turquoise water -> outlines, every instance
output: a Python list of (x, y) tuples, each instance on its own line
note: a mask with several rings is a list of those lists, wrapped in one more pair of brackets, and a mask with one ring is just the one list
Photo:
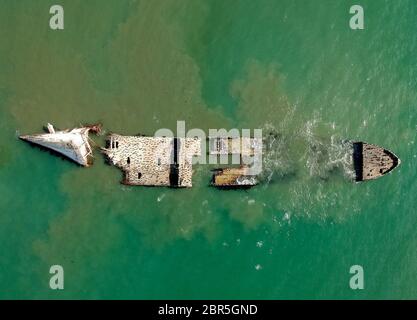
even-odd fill
[[(365, 31), (352, 31), (349, 27), (351, 1), (248, 1), (187, 0), (165, 1), (59, 1), (65, 9), (65, 30), (52, 32), (48, 27), (50, 1), (0, 1), (0, 24), (0, 228), (0, 298), (117, 298), (193, 298), (314, 299), (417, 298), (416, 178), (417, 92), (416, 36), (417, 8), (415, 1), (360, 1), (365, 11)], [(85, 123), (102, 122), (106, 131), (128, 134), (153, 133), (159, 128), (175, 128), (176, 120), (185, 120), (188, 128), (258, 128), (279, 133), (279, 138), (266, 158), (263, 184), (248, 191), (220, 191), (209, 187), (210, 167), (196, 165), (192, 190), (120, 186), (121, 172), (106, 165), (97, 151), (94, 167), (84, 169), (18, 141), (17, 134), (39, 132), (48, 121), (63, 129)], [(401, 166), (385, 178), (361, 184), (351, 183), (339, 143), (343, 139), (362, 140), (389, 148), (402, 159)], [(65, 290), (49, 290), (49, 266), (60, 263), (65, 269)], [(349, 267), (356, 264), (364, 266), (365, 290), (349, 289)], [(101, 145), (102, 136), (94, 140)]]

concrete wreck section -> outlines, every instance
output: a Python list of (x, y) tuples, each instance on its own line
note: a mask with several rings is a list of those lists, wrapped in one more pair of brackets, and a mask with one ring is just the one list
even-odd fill
[(199, 138), (183, 138), (161, 137), (135, 136), (126, 136), (115, 134), (110, 134), (106, 140), (106, 147), (101, 149), (106, 156), (108, 161), (122, 170), (124, 174), (124, 178), (122, 183), (129, 185), (156, 186), (185, 187), (192, 187), (192, 163), (193, 157), (201, 155), (201, 142)]
[(249, 188), (259, 183), (256, 177), (252, 175), (249, 175), (249, 168), (245, 167), (246, 166), (242, 166), (238, 168), (231, 168), (215, 169), (212, 179), (212, 184), (220, 189), (244, 189)]
[(55, 129), (52, 125), (48, 123), (47, 128), (49, 133), (28, 135), (23, 135), (18, 138), (51, 150), (66, 157), (80, 165), (88, 167), (93, 163), (93, 157), (88, 135), (90, 131), (97, 133), (100, 131), (100, 125), (95, 125), (76, 128), (71, 130), (55, 131)]
[(209, 140), (210, 141), (209, 150), (210, 155), (240, 155), (240, 167), (219, 168), (214, 170), (211, 183), (212, 185), (221, 189), (236, 189), (243, 188), (243, 189), (252, 187), (258, 184), (256, 176), (251, 175), (251, 171), (248, 165), (242, 164), (242, 157), (252, 157), (263, 152), (262, 147), (262, 139), (245, 137), (210, 137)]

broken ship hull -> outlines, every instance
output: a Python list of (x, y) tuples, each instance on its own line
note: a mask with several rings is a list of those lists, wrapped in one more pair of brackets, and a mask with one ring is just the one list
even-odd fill
[(212, 178), (211, 184), (219, 189), (248, 189), (258, 184), (258, 181), (255, 176), (249, 174), (249, 168), (244, 166), (237, 168), (231, 168), (215, 169)]
[(59, 131), (55, 131), (54, 127), (50, 124), (47, 125), (48, 133), (41, 134), (25, 135), (19, 136), (20, 139), (29, 142), (29, 143), (51, 151), (73, 161), (74, 162), (82, 166), (89, 167), (93, 162), (92, 149), (90, 145), (88, 135), (90, 131), (96, 132), (100, 131), (100, 125), (87, 126), (70, 130)]
[(376, 179), (389, 173), (397, 167), (398, 167), (401, 161), (395, 154), (388, 150), (381, 147), (363, 142), (353, 142), (353, 160), (355, 175), (355, 181), (358, 182)]
[(150, 137), (152, 136), (126, 136), (115, 134), (110, 134), (106, 140), (106, 148), (101, 148), (102, 153), (105, 155), (108, 163), (117, 167), (123, 171), (123, 178), (122, 183), (127, 185), (172, 187), (176, 188), (191, 187), (193, 171), (192, 168), (192, 158), (201, 154), (201, 147), (200, 140), (196, 138)]

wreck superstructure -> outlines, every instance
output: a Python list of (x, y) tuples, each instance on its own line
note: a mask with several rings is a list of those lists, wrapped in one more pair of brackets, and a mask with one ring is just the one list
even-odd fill
[(185, 187), (192, 187), (192, 163), (193, 157), (201, 154), (201, 144), (199, 138), (184, 138), (162, 137), (136, 136), (125, 136), (116, 134), (112, 134), (107, 137), (106, 147), (101, 150), (106, 156), (109, 162), (123, 170), (124, 176), (122, 183), (129, 185), (156, 186)]
[(253, 156), (257, 151), (262, 152), (262, 139), (258, 138), (242, 137), (209, 137), (210, 145), (210, 151), (209, 151), (211, 155), (218, 155), (239, 154), (243, 156)]
[(60, 154), (82, 166), (89, 167), (93, 161), (92, 149), (90, 145), (88, 133), (92, 131), (96, 133), (100, 131), (100, 125), (93, 125), (76, 128), (70, 130), (56, 131), (52, 124), (47, 123), (47, 127), (48, 133), (28, 135), (22, 135), (18, 137), (21, 139), (51, 150)]
[(353, 142), (353, 159), (355, 174), (355, 181), (359, 182), (363, 181), (376, 179), (390, 172), (394, 169), (401, 163), (399, 158), (395, 154), (388, 150), (381, 147), (363, 142)]

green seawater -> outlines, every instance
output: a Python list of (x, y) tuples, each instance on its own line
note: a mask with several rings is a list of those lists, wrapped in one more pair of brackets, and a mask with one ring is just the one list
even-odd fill
[[(0, 298), (101, 299), (183, 299), (245, 298), (258, 299), (356, 299), (417, 298), (417, 58), (417, 2), (413, 0), (312, 0), (105, 0), (38, 0), (0, 0)], [(85, 123), (102, 122), (106, 132), (152, 134), (159, 128), (176, 128), (176, 120), (185, 120), (187, 128), (260, 128), (278, 133), (279, 141), (265, 159), (265, 176), (262, 184), (250, 190), (222, 191), (209, 187), (210, 166), (196, 165), (192, 189), (126, 187), (120, 184), (121, 171), (106, 164), (97, 150), (94, 167), (86, 169), (17, 140), (19, 134), (40, 132), (47, 121), (62, 129)], [(381, 179), (361, 184), (351, 182), (338, 142), (347, 139), (366, 141), (392, 150), (402, 161), (400, 167)], [(59, 2), (65, 9), (65, 30), (53, 32), (49, 27), (49, 7)], [(349, 29), (349, 6), (359, 3), (365, 9), (365, 30)], [(56, 263), (65, 269), (65, 289), (56, 291), (49, 289), (49, 268)], [(358, 264), (365, 268), (365, 290), (350, 290), (350, 266)], [(99, 146), (103, 137), (93, 137)]]

